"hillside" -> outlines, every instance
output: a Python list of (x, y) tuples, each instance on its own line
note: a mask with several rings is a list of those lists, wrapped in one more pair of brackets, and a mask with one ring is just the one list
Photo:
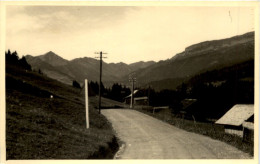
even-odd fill
[[(243, 35), (221, 40), (213, 41), (209, 41), (193, 45), (185, 49), (185, 51), (176, 55), (172, 58), (168, 60), (158, 62), (143, 69), (136, 71), (136, 78), (138, 79), (139, 85), (144, 86), (152, 85), (156, 89), (174, 89), (184, 81), (188, 80), (192, 77), (201, 73), (205, 72), (223, 68), (249, 61), (254, 59), (254, 31)], [(172, 86), (168, 85), (172, 80)], [(169, 86), (166, 88), (161, 86)]]
[[(40, 57), (38, 58), (33, 57), (33, 56), (28, 55), (27, 54), (26, 59), (31, 66), (32, 64), (33, 70), (37, 71), (41, 70), (44, 74), (53, 79), (55, 79), (66, 84), (71, 85), (73, 80), (73, 76), (70, 75), (66, 73), (64, 73), (58, 69), (54, 66), (48, 63), (49, 60), (47, 60), (43, 61)], [(55, 62), (51, 62), (52, 64)]]
[(136, 70), (145, 68), (156, 63), (157, 62), (151, 61), (146, 61), (148, 62), (141, 61), (139, 62), (138, 62), (130, 64), (128, 65), (130, 66), (132, 71), (136, 71)]
[(53, 66), (58, 66), (65, 65), (69, 62), (68, 61), (62, 58), (53, 52), (51, 51), (47, 52), (46, 54), (38, 56), (38, 58), (47, 63), (48, 63)]
[[(113, 83), (119, 83), (128, 84), (129, 73), (135, 72), (138, 86), (141, 87), (145, 87), (152, 86), (155, 90), (170, 89), (175, 89), (182, 83), (197, 75), (205, 72), (223, 68), (249, 61), (254, 59), (254, 32), (250, 32), (242, 35), (220, 40), (207, 41), (189, 46), (182, 52), (175, 55), (170, 59), (162, 61), (156, 62), (151, 61), (145, 62), (142, 61), (134, 63), (128, 65), (124, 63), (109, 63), (103, 62), (103, 74), (102, 79), (105, 86), (112, 86)], [(74, 59), (75, 60), (67, 61), (51, 51), (43, 55), (34, 57), (27, 55), (26, 58), (33, 68), (34, 69), (41, 69), (43, 73), (52, 78), (67, 84), (71, 85), (72, 81), (76, 80), (82, 83), (86, 77), (88, 80), (99, 81), (99, 61), (95, 59), (87, 57)]]
[[(77, 58), (70, 61), (66, 60), (62, 58), (53, 52), (51, 51), (46, 54), (34, 57), (30, 55), (27, 55), (26, 58), (28, 62), (34, 70), (40, 70), (46, 75), (51, 78), (55, 79), (66, 84), (71, 85), (73, 80), (77, 80), (82, 84), (86, 78), (90, 81), (99, 81), (99, 67), (100, 61), (93, 58), (86, 57), (82, 58)], [(118, 63), (107, 63), (103, 61), (102, 66), (103, 64), (103, 73), (102, 80), (103, 78), (103, 83), (109, 86), (116, 82), (121, 81), (123, 76), (127, 75), (131, 72), (139, 69), (147, 67), (155, 63), (155, 62), (151, 61), (147, 62), (139, 62), (128, 65), (122, 62)]]
[[(77, 89), (49, 78), (44, 75), (15, 66), (17, 65), (6, 63), (6, 146), (7, 160), (14, 159), (78, 159), (101, 158), (112, 158), (114, 153), (118, 147), (111, 125), (103, 115), (99, 115), (97, 111), (98, 99), (92, 96), (89, 101), (90, 129), (86, 129), (84, 90)], [(113, 106), (119, 106), (122, 104), (103, 98), (102, 105), (106, 107)], [(52, 94), (53, 98), (49, 98)]]

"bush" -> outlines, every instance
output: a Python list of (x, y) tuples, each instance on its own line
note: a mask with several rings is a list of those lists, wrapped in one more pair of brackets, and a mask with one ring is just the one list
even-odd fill
[(73, 87), (77, 88), (81, 88), (80, 84), (75, 80), (73, 80), (73, 85), (72, 83)]

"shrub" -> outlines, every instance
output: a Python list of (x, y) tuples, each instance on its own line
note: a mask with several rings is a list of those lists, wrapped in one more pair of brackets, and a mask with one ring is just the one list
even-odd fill
[(75, 80), (73, 80), (73, 85), (72, 83), (73, 87), (77, 88), (81, 88), (80, 84)]

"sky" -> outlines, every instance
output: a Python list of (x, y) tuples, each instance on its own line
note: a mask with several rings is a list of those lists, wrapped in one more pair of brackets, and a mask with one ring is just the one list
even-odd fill
[(153, 6), (149, 7), (143, 6), (48, 6), (23, 6), (7, 6), (6, 11), (6, 50), (17, 51), (20, 56), (29, 54), (33, 56), (43, 55), (51, 50), (63, 58), (69, 60), (82, 57), (96, 57), (95, 52), (102, 51), (108, 53), (104, 61), (108, 63), (114, 63), (123, 62), (128, 64), (140, 61), (154, 61), (165, 60), (185, 50), (186, 47), (203, 41), (221, 39), (243, 34), (247, 32), (254, 31), (254, 11), (252, 7), (197, 7)]

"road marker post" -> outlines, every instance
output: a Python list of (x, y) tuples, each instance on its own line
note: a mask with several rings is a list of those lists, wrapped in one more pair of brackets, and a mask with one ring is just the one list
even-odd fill
[(86, 128), (89, 129), (89, 113), (88, 98), (88, 82), (86, 78), (85, 81), (85, 99), (86, 113)]

